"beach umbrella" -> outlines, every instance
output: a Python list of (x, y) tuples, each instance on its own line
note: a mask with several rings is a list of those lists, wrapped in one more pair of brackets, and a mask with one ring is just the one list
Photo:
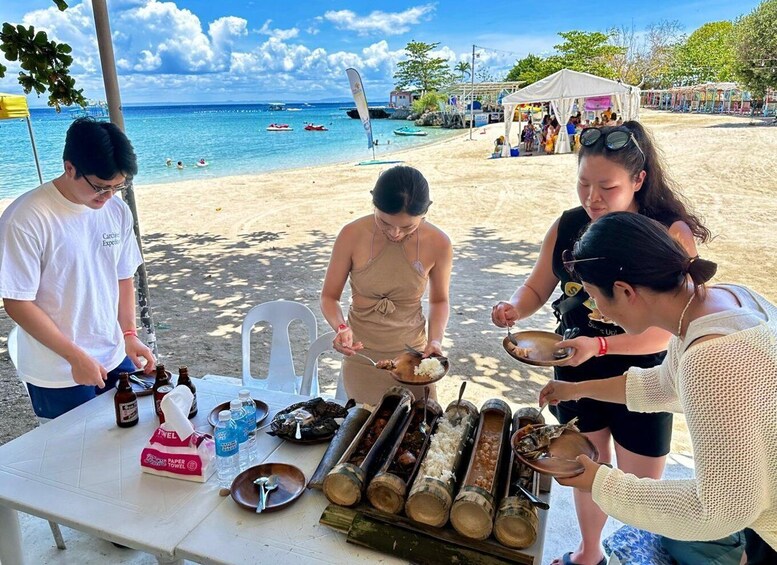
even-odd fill
[(29, 110), (25, 96), (0, 93), (0, 120), (11, 119), (25, 119), (27, 124), (34, 158), (40, 183), (42, 184), (43, 180), (38, 155), (31, 123)]
[[(93, 0), (92, 4), (101, 65), (110, 120), (124, 132), (124, 122), (121, 104), (121, 97), (115, 65), (115, 60), (106, 0)], [(157, 344), (151, 308), (148, 278), (144, 260), (137, 271), (138, 279), (137, 289), (141, 323), (146, 332), (146, 342), (153, 352), (157, 356)], [(142, 255), (143, 249), (134, 190), (131, 186), (126, 192), (125, 200), (132, 213), (135, 236)]]

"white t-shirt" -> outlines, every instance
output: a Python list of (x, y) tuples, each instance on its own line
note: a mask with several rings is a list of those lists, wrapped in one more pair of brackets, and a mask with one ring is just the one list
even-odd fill
[[(50, 317), (61, 332), (110, 371), (120, 364), (125, 356), (123, 335), (118, 322), (119, 281), (133, 277), (142, 259), (133, 231), (133, 220), (128, 207), (120, 198), (112, 197), (99, 211), (68, 201), (50, 181), (15, 199), (0, 217), (0, 297), (32, 301)], [(75, 386), (68, 362), (32, 337), (20, 327), (18, 333), (18, 375), (21, 380), (45, 388), (61, 388)]]

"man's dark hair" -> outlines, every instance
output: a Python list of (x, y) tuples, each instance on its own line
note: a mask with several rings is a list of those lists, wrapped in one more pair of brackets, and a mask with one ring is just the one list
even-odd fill
[(63, 160), (71, 162), (77, 171), (77, 178), (83, 175), (93, 175), (101, 179), (110, 180), (119, 174), (132, 179), (137, 173), (137, 159), (131, 143), (124, 133), (114, 124), (109, 122), (100, 122), (87, 117), (75, 120), (67, 132), (63, 156)]

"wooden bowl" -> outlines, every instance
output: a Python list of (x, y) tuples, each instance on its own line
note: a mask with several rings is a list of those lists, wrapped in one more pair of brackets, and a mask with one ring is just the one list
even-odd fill
[(450, 366), (448, 359), (445, 357), (437, 356), (444, 369), (443, 373), (436, 377), (430, 378), (414, 374), (415, 368), (419, 366), (424, 357), (408, 351), (403, 353), (393, 360), (397, 368), (392, 370), (387, 369), (395, 380), (400, 383), (409, 385), (422, 386), (434, 383), (443, 378), (449, 370)]
[[(598, 460), (598, 452), (596, 448), (586, 436), (577, 431), (567, 429), (557, 438), (551, 441), (548, 451), (548, 455), (537, 459), (531, 459), (524, 457), (522, 453), (518, 451), (517, 444), (520, 438), (518, 431), (513, 434), (511, 442), (515, 455), (522, 463), (541, 474), (548, 475), (558, 478), (568, 478), (576, 476), (584, 472), (584, 466), (575, 459), (580, 455), (586, 455), (594, 461)], [(534, 429), (540, 429), (545, 426), (535, 426)]]
[[(513, 344), (507, 336), (503, 341), (503, 347), (512, 357), (524, 363), (535, 366), (557, 366), (568, 360), (574, 352), (568, 349), (566, 357), (558, 358), (553, 355), (558, 349), (555, 344), (563, 340), (562, 336), (552, 332), (531, 330), (516, 332), (511, 334), (518, 344)], [(524, 355), (520, 349), (528, 349), (528, 355)]]
[(278, 487), (269, 493), (267, 497), (267, 504), (263, 512), (272, 512), (286, 507), (299, 498), (305, 489), (306, 479), (302, 471), (295, 466), (284, 463), (265, 463), (247, 469), (236, 476), (230, 488), (230, 493), (233, 499), (238, 505), (247, 510), (255, 511), (259, 502), (259, 488), (253, 481), (260, 477), (274, 475), (278, 476)]
[[(256, 421), (257, 427), (267, 416), (269, 412), (269, 408), (267, 404), (260, 400), (254, 399), (254, 401), (256, 408)], [(208, 422), (211, 426), (215, 427), (218, 421), (218, 416), (220, 411), (230, 409), (230, 402), (224, 402), (215, 407), (208, 416)]]

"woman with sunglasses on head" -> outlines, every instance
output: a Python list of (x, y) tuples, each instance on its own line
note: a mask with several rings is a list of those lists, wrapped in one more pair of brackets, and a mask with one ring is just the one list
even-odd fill
[(581, 455), (578, 459), (586, 469), (580, 476), (558, 481), (590, 493), (601, 510), (623, 522), (678, 540), (714, 540), (744, 529), (747, 564), (772, 565), (777, 562), (777, 307), (746, 287), (732, 284), (705, 286), (715, 273), (716, 264), (690, 255), (659, 223), (635, 214), (612, 213), (591, 224), (575, 246), (571, 266), (604, 315), (618, 322), (629, 334), (640, 334), (652, 327), (673, 334), (663, 364), (652, 368), (632, 368), (613, 378), (575, 383), (554, 381), (543, 387), (539, 400), (541, 405), (587, 399), (628, 406), (632, 410), (643, 412), (670, 410), (685, 414), (693, 450), (695, 477), (687, 480), (658, 481), (642, 479), (600, 465)]
[[(574, 353), (564, 366), (554, 367), (554, 378), (574, 382), (618, 376), (631, 366), (651, 367), (660, 363), (670, 335), (657, 327), (633, 337), (602, 315), (564, 266), (564, 256), (583, 229), (609, 212), (622, 211), (645, 215), (664, 224), (691, 256), (696, 255), (695, 238), (706, 242), (711, 234), (682, 202), (666, 172), (652, 139), (639, 123), (631, 121), (619, 127), (587, 128), (580, 135), (577, 191), (581, 206), (564, 212), (551, 226), (544, 239), (538, 260), (530, 275), (508, 301), (500, 302), (492, 308), (492, 321), (499, 327), (509, 326), (532, 315), (549, 300), (558, 284), (562, 295), (552, 304), (559, 322), (558, 334), (571, 330), (578, 332), (580, 337), (560, 342), (559, 348), (572, 347)], [(672, 419), (670, 414), (638, 414), (618, 405), (585, 399), (579, 402), (564, 402), (553, 408), (554, 415), (564, 424), (578, 416), (578, 426), (596, 446), (603, 461), (611, 461), (613, 442), (618, 467), (638, 476), (660, 478), (671, 441)], [(593, 503), (590, 494), (575, 490), (574, 497), (582, 539), (578, 549), (557, 559), (554, 563), (589, 565), (605, 563), (600, 538), (607, 516)]]
[[(452, 246), (447, 235), (424, 219), (431, 204), (428, 183), (418, 170), (405, 166), (396, 166), (380, 174), (372, 193), (374, 213), (355, 220), (342, 229), (335, 242), (320, 298), (321, 310), (329, 324), (337, 333), (332, 346), (347, 357), (343, 361), (343, 380), (348, 396), (362, 402), (377, 404), (386, 389), (396, 383), (387, 371), (375, 368), (357, 352), (373, 360), (392, 359), (403, 352), (407, 345), (422, 351), (425, 356), (442, 354), (441, 345), (449, 314), (449, 286), (452, 263)], [(352, 296), (347, 322), (342, 310), (340, 301), (346, 280), (350, 280)], [(428, 286), (429, 290), (429, 310), (428, 329), (421, 302)], [(409, 387), (417, 397), (423, 394), (423, 387)]]

